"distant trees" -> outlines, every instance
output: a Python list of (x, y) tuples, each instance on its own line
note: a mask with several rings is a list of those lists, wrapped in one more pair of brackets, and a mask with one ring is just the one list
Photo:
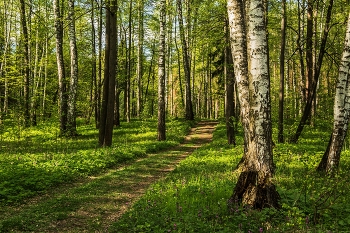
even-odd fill
[[(85, 118), (85, 122), (91, 122), (93, 117), (97, 129), (108, 118), (100, 119), (106, 110), (101, 106), (109, 102), (104, 94), (105, 85), (114, 80), (113, 123), (116, 128), (122, 120), (130, 121), (134, 117), (156, 117), (159, 100), (158, 74), (164, 77), (164, 94), (165, 114), (170, 117), (201, 118), (226, 118), (228, 143), (234, 144), (234, 125), (240, 120), (245, 130), (245, 151), (248, 151), (251, 133), (249, 127), (251, 120), (247, 112), (251, 103), (250, 93), (239, 92), (247, 83), (245, 76), (251, 73), (243, 64), (236, 70), (229, 64), (243, 62), (236, 56), (233, 61), (226, 37), (226, 26), (227, 11), (225, 1), (192, 1), (174, 0), (166, 2), (165, 59), (164, 72), (156, 62), (162, 57), (159, 22), (161, 10), (152, 0), (118, 1), (115, 21), (116, 33), (114, 42), (116, 47), (115, 57), (117, 68), (114, 75), (109, 72), (110, 49), (106, 43), (110, 38), (103, 38), (108, 30), (106, 11), (110, 1), (88, 1), (54, 0), (49, 5), (41, 1), (1, 1), (0, 3), (0, 96), (1, 120), (11, 119), (24, 126), (29, 126), (53, 117), (58, 117), (60, 136), (73, 136), (78, 134), (76, 118)], [(297, 142), (305, 126), (312, 127), (331, 121), (335, 84), (342, 47), (341, 35), (345, 33), (343, 12), (349, 10), (348, 0), (304, 1), (282, 1), (270, 0), (267, 17), (268, 23), (269, 66), (271, 78), (271, 101), (273, 122), (278, 122), (278, 141)]]

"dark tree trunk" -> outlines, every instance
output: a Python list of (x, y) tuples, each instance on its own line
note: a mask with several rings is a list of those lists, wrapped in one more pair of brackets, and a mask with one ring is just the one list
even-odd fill
[(184, 25), (183, 21), (182, 10), (182, 2), (181, 0), (177, 0), (177, 4), (179, 21), (180, 36), (182, 45), (183, 53), (183, 58), (185, 78), (186, 82), (185, 83), (186, 92), (185, 101), (185, 118), (188, 120), (194, 120), (194, 116), (192, 104), (191, 89), (191, 79), (190, 64), (188, 48), (188, 42), (185, 37)]
[(286, 10), (286, 0), (282, 0), (282, 10), (281, 31), (281, 40), (280, 61), (280, 79), (279, 100), (279, 111), (278, 132), (278, 142), (280, 143), (284, 143), (283, 125), (284, 115), (284, 95), (285, 65), (285, 54), (286, 34), (287, 19)]
[[(228, 144), (236, 145), (235, 136), (234, 120), (233, 120), (235, 115), (234, 100), (234, 89), (235, 81), (233, 65), (233, 61), (231, 49), (229, 44), (228, 44), (225, 51), (225, 61), (226, 59), (225, 65), (226, 87), (226, 107), (225, 111), (226, 119), (226, 128)], [(229, 32), (227, 32), (228, 41), (229, 43)]]
[(115, 88), (116, 66), (116, 17), (117, 1), (113, 0), (107, 4), (106, 9), (106, 49), (105, 56), (104, 89), (102, 102), (101, 117), (100, 127), (99, 134), (99, 142), (100, 146), (111, 146), (112, 142), (114, 114), (115, 100)]

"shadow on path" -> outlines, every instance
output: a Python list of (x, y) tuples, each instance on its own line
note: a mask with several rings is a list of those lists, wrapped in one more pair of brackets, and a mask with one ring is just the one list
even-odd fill
[[(143, 195), (151, 184), (164, 177), (175, 168), (178, 163), (198, 148), (212, 140), (212, 134), (218, 122), (210, 121), (204, 121), (198, 123), (185, 138), (184, 143), (165, 151), (155, 154), (151, 154), (147, 157), (133, 162), (132, 164), (116, 169), (111, 169), (106, 173), (97, 177), (91, 177), (86, 181), (74, 187), (54, 193), (46, 198), (35, 203), (29, 204), (11, 213), (12, 219), (1, 224), (14, 224), (12, 231), (17, 232), (27, 231), (32, 232), (106, 232), (110, 225), (114, 222), (136, 201)], [(53, 211), (47, 212), (42, 211), (49, 209)]]

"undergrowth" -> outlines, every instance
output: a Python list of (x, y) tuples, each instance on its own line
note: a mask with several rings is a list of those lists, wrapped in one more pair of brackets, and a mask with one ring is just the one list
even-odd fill
[(121, 126), (114, 129), (113, 140), (113, 144), (111, 148), (102, 148), (98, 147), (98, 130), (92, 125), (85, 125), (82, 120), (78, 121), (78, 130), (79, 136), (72, 139), (63, 138), (58, 136), (59, 131), (57, 122), (49, 122), (43, 123), (38, 126), (24, 129), (17, 126), (3, 123), (0, 134), (0, 205), (11, 205), (20, 203), (27, 198), (46, 191), (51, 187), (67, 182), (70, 182), (78, 178), (98, 173), (106, 169), (137, 158), (144, 157), (149, 153), (153, 153), (172, 146), (176, 145), (181, 142), (188, 131), (191, 123), (181, 120), (172, 120), (167, 123), (167, 140), (162, 142), (157, 141), (157, 121), (153, 119), (145, 120), (134, 120), (130, 123), (122, 122)]
[(327, 132), (313, 129), (305, 132), (299, 144), (277, 144), (274, 149), (274, 160), (277, 168), (275, 172), (274, 182), (281, 197), (281, 209), (264, 209), (260, 211), (254, 210), (235, 204), (235, 209), (228, 211), (227, 206), (227, 201), (231, 195), (239, 174), (235, 169), (243, 153), (243, 146), (242, 135), (238, 135), (238, 147), (226, 145), (226, 133), (224, 124), (220, 124), (214, 134), (213, 142), (204, 146), (196, 151), (179, 165), (167, 178), (154, 184), (140, 200), (110, 228), (110, 232), (349, 232), (350, 226), (350, 192), (349, 155), (350, 151), (346, 150), (342, 153), (341, 167), (337, 176), (331, 179), (318, 174), (315, 170), (325, 148), (328, 136)]

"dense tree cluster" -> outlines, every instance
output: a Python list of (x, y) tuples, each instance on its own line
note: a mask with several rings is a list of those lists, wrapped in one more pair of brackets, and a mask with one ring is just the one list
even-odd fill
[[(239, 182), (243, 189), (258, 196), (263, 192), (265, 199), (261, 201), (251, 195), (249, 199), (237, 188), (232, 198), (245, 199), (246, 203), (259, 207), (278, 204), (266, 200), (277, 197), (274, 186), (267, 181), (273, 176), (272, 135), (272, 126), (278, 125), (278, 143), (297, 143), (306, 125), (315, 126), (320, 119), (334, 122), (331, 140), (318, 170), (333, 171), (339, 163), (342, 144), (337, 142), (345, 140), (349, 115), (348, 96), (348, 78), (349, 27), (348, 23), (349, 0), (290, 0), (213, 1), (185, 0), (152, 1), (148, 0), (1, 0), (0, 6), (0, 122), (12, 121), (26, 127), (51, 118), (56, 119), (62, 136), (77, 137), (76, 118), (81, 117), (88, 123), (93, 120), (99, 130), (99, 145), (111, 146), (113, 127), (120, 125), (120, 120), (124, 118), (128, 122), (134, 117), (154, 117), (158, 114), (158, 140), (166, 140), (165, 120), (167, 116), (183, 117), (191, 121), (195, 118), (226, 118), (228, 143), (235, 144), (235, 127), (240, 121), (245, 132), (245, 154), (241, 163), (245, 168)], [(248, 182), (259, 183), (259, 188), (249, 186)]]

